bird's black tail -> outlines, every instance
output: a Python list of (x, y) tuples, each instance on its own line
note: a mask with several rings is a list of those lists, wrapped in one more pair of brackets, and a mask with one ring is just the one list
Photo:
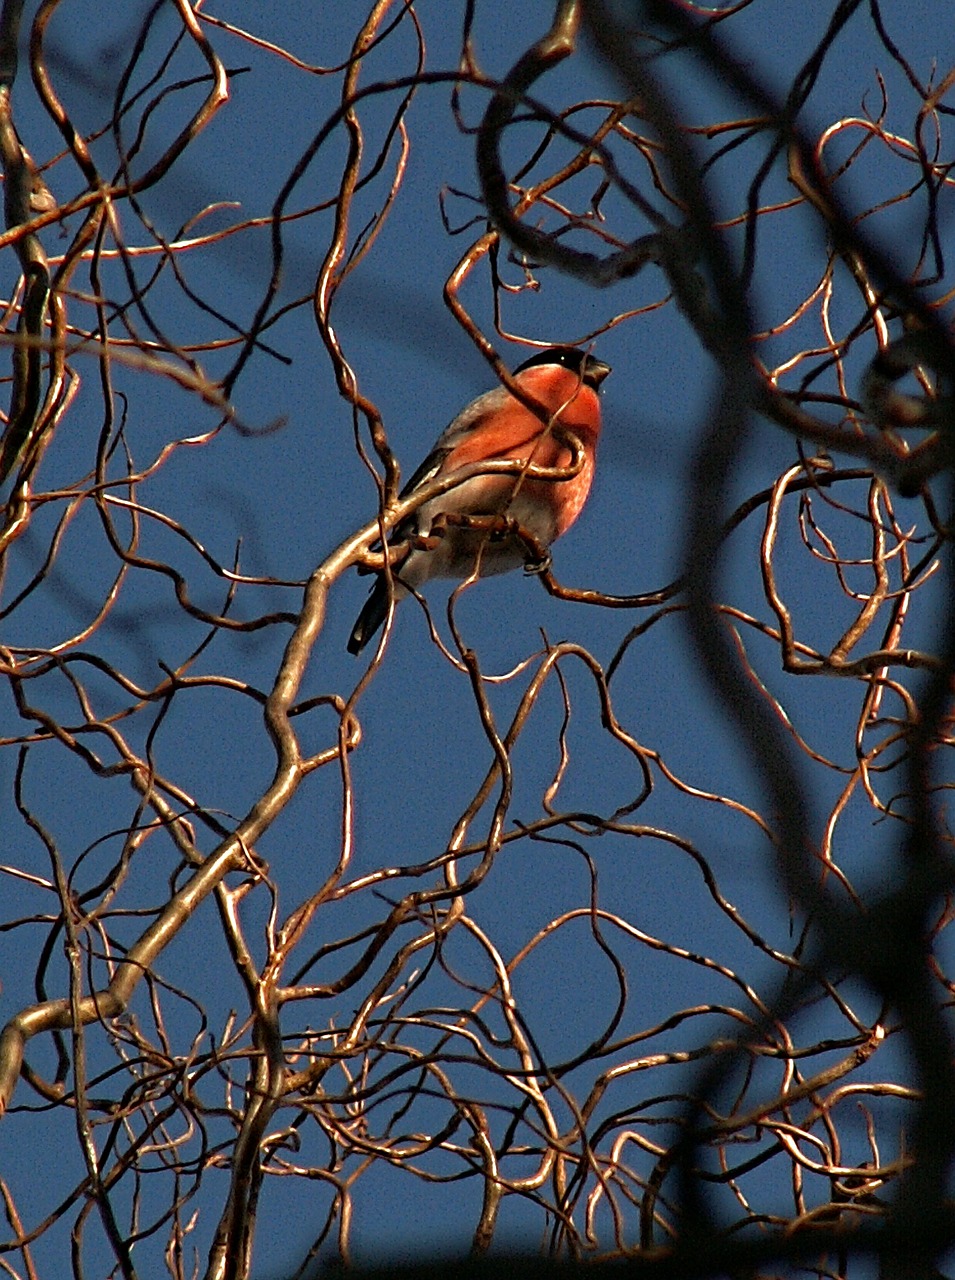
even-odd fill
[(359, 654), (384, 623), (388, 612), (388, 590), (383, 578), (379, 577), (374, 584), (369, 597), (362, 609), (353, 628), (347, 644), (347, 651), (355, 655)]

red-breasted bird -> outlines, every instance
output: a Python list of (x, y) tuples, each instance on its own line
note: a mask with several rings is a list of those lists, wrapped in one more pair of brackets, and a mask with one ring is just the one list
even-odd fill
[[(579, 471), (566, 480), (534, 479), (527, 475), (482, 474), (423, 504), (394, 530), (394, 540), (413, 543), (406, 557), (392, 569), (395, 600), (434, 577), (466, 578), (477, 568), (481, 577), (506, 572), (529, 562), (529, 545), (506, 530), (491, 530), (487, 517), (502, 517), (515, 523), (545, 549), (571, 526), (581, 512), (591, 487), (601, 420), (598, 392), (611, 367), (577, 347), (554, 347), (538, 352), (515, 371), (515, 382), (552, 417), (545, 423), (502, 385), (476, 398), (455, 417), (401, 493), (403, 499), (438, 477), (472, 464), (495, 459), (514, 459), (540, 468), (570, 468), (575, 454), (560, 437), (567, 432), (579, 441), (583, 460)], [(389, 602), (385, 575), (380, 573), (347, 641), (349, 651), (357, 655), (386, 620)], [(475, 527), (454, 523), (464, 517), (475, 519)]]

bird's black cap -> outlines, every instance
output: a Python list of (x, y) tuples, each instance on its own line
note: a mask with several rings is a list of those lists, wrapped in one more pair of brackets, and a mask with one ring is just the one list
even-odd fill
[(584, 384), (597, 390), (602, 382), (611, 372), (611, 367), (588, 352), (575, 347), (552, 347), (539, 351), (519, 366), (514, 372), (518, 374), (531, 367), (557, 364), (566, 368), (579, 376)]

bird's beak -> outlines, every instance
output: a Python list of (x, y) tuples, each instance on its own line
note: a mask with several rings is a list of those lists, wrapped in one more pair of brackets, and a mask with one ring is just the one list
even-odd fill
[(612, 367), (606, 363), (591, 356), (588, 361), (586, 372), (586, 381), (592, 384), (595, 388), (599, 388), (604, 379), (612, 372)]

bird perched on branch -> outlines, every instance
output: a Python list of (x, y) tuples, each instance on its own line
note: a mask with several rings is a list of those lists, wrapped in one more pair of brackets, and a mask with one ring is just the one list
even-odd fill
[[(598, 392), (611, 367), (577, 347), (552, 347), (536, 354), (515, 370), (514, 381), (542, 410), (540, 417), (502, 386), (477, 397), (456, 416), (400, 494), (404, 499), (437, 478), (480, 462), (514, 460), (533, 468), (568, 469), (567, 478), (536, 478), (530, 473), (477, 475), (423, 504), (394, 530), (394, 542), (408, 544), (407, 554), (391, 570), (396, 601), (433, 577), (465, 578), (476, 570), (482, 576), (506, 572), (537, 559), (575, 522), (587, 498), (593, 477), (601, 419)], [(385, 575), (380, 572), (348, 640), (348, 651), (357, 655), (386, 620), (390, 591)]]

